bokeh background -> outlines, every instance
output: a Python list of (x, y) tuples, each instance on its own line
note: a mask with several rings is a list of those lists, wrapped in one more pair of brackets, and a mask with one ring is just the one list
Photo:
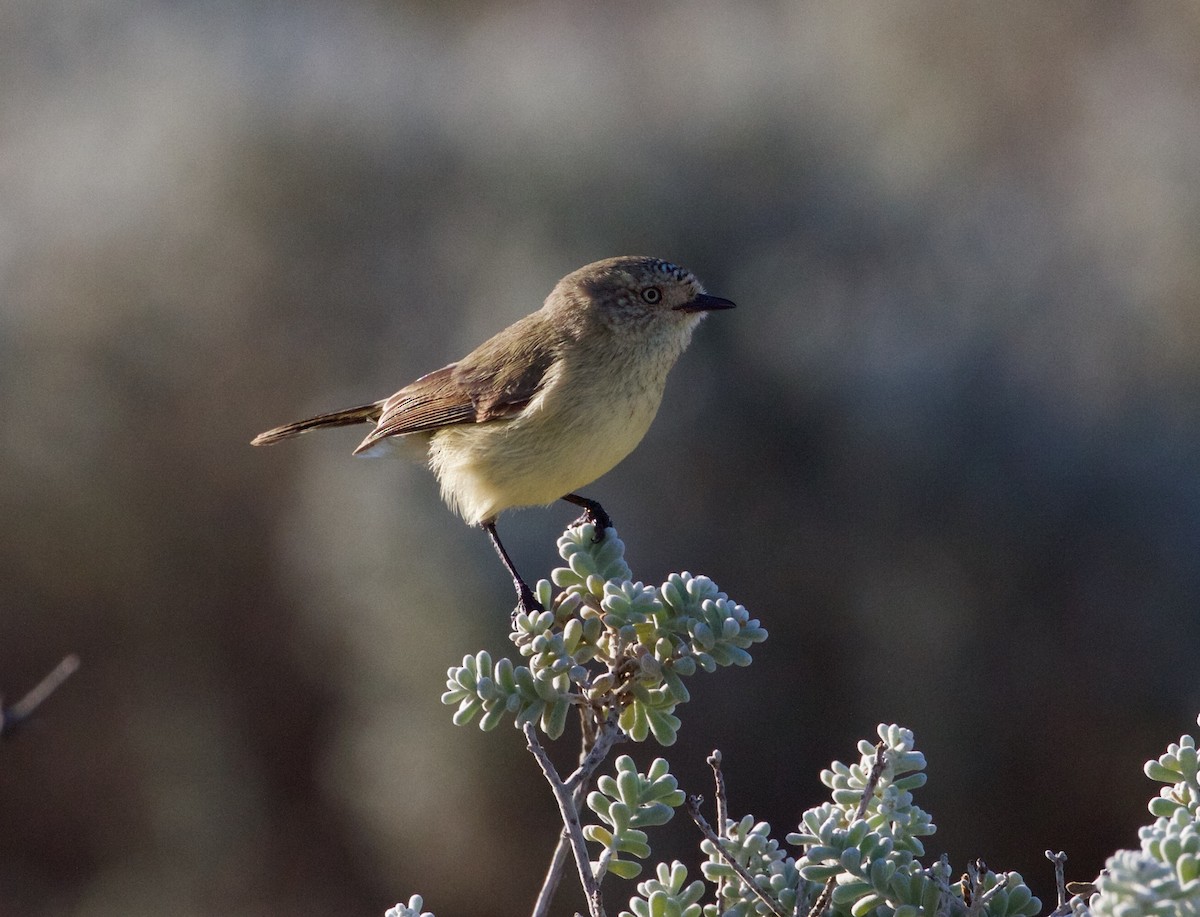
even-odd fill
[[(708, 793), (707, 751), (724, 749), (733, 810), (770, 820), (781, 837), (824, 793), (816, 774), (882, 720), (911, 726), (931, 764), (919, 801), (940, 827), (928, 851), (1022, 872), (1048, 901), (1053, 889), (1045, 848), (1066, 849), (1070, 878), (1087, 878), (1148, 819), (1141, 763), (1194, 724), (1200, 705), (1200, 9), (1192, 4), (814, 4), (753, 2), (294, 3), (8, 0), (0, 9), (0, 681), (10, 702), (70, 650), (84, 668), (0, 754), (0, 915), (371, 915), (416, 891), (440, 917), (527, 914), (557, 830), (554, 807), (516, 732), (455, 728), (438, 700), (446, 667), (482, 647), (503, 653), (512, 591), (485, 538), (447, 513), (421, 467), (350, 459), (354, 430), (254, 451), (250, 436), (276, 423), (378, 397), (454, 358), (537, 305), (564, 272), (613, 253), (650, 253), (681, 261), (740, 308), (710, 318), (672, 376), (663, 410), (640, 450), (589, 490), (613, 513), (637, 575), (651, 582), (678, 568), (709, 574), (771, 630), (751, 668), (698, 679), (671, 762), (688, 791)], [(501, 526), (520, 567), (544, 575), (572, 506), (510, 514)], [(696, 864), (696, 835), (684, 819), (660, 832), (660, 853)]]

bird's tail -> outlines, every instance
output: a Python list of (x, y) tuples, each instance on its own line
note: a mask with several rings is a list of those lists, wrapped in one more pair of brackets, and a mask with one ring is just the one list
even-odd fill
[(250, 443), (255, 446), (268, 445), (318, 428), (343, 426), (376, 422), (381, 415), (382, 401), (319, 415), (307, 419), (291, 423), (260, 433)]

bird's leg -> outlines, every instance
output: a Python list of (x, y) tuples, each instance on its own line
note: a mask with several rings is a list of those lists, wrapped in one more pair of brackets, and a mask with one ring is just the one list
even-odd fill
[(531, 589), (517, 571), (511, 559), (499, 538), (494, 521), (480, 523), (489, 536), (493, 546), (501, 560), (512, 577), (518, 600), (518, 612), (526, 614), (543, 611), (544, 607), (537, 601)]
[(593, 524), (595, 528), (594, 542), (599, 542), (603, 539), (605, 530), (612, 527), (612, 519), (599, 502), (576, 494), (571, 493), (560, 498), (566, 501), (584, 508), (584, 514), (572, 524), (576, 525), (588, 522)]

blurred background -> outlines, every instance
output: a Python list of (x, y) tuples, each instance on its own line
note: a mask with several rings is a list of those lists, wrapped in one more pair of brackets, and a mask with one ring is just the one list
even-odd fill
[[(440, 917), (529, 912), (558, 829), (553, 802), (515, 731), (456, 728), (439, 700), (446, 668), (481, 648), (504, 653), (512, 587), (483, 535), (449, 514), (420, 466), (350, 459), (360, 431), (336, 431), (257, 451), (248, 439), (273, 424), (379, 397), (455, 358), (538, 304), (562, 274), (600, 257), (641, 252), (680, 261), (740, 308), (710, 317), (673, 373), (662, 412), (640, 450), (587, 491), (613, 513), (637, 577), (656, 583), (675, 569), (709, 574), (771, 631), (750, 668), (694, 678), (680, 742), (666, 753), (688, 792), (711, 793), (705, 754), (724, 749), (733, 812), (770, 820), (780, 838), (826, 794), (817, 772), (884, 721), (911, 726), (931, 765), (918, 801), (939, 825), (928, 852), (1021, 871), (1048, 903), (1054, 891), (1046, 847), (1068, 851), (1068, 878), (1087, 879), (1148, 820), (1142, 763), (1196, 724), (1200, 650), (1200, 13), (1194, 4), (952, 4), (340, 2), (294, 3), (7, 0), (0, 12), (0, 682), (10, 703), (70, 650), (84, 665), (25, 732), (0, 748), (0, 915), (372, 915), (417, 891)], [(535, 579), (555, 566), (554, 542), (575, 507), (508, 514), (500, 527), (520, 568)], [(657, 833), (656, 853), (697, 865), (696, 834), (684, 817)], [(607, 892), (614, 913), (633, 888), (614, 879)], [(644, 765), (662, 750), (625, 747)]]

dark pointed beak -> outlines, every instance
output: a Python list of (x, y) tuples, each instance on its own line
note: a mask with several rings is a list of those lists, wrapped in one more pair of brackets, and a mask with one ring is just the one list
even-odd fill
[(689, 302), (676, 307), (675, 311), (694, 312), (703, 312), (735, 308), (735, 303), (723, 298), (702, 293)]

